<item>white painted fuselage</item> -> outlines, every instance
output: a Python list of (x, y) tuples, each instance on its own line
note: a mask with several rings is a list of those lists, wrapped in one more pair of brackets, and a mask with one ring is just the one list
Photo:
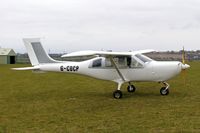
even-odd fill
[[(152, 60), (152, 61), (144, 63), (142, 67), (138, 68), (128, 68), (130, 67), (119, 68), (121, 73), (125, 76), (124, 77), (126, 82), (135, 81), (150, 81), (159, 82), (166, 81), (174, 77), (180, 73), (182, 69), (182, 63), (178, 61), (156, 61)], [(99, 79), (106, 80), (108, 80), (118, 82), (122, 79), (121, 78), (114, 67), (99, 67), (95, 68), (90, 67), (91, 63), (95, 60), (103, 57), (98, 57), (93, 59), (85, 61), (79, 62), (70, 62), (56, 63), (40, 64), (39, 67), (41, 71), (50, 71), (68, 73), (72, 73), (85, 75)]]

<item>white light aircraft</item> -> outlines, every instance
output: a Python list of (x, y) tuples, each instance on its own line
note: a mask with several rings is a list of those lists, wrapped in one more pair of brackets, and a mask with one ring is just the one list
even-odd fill
[(166, 81), (178, 75), (181, 71), (186, 69), (190, 67), (189, 65), (184, 63), (184, 58), (182, 63), (178, 61), (156, 61), (142, 54), (152, 52), (155, 50), (145, 50), (129, 52), (125, 52), (91, 51), (81, 51), (63, 55), (62, 57), (78, 57), (93, 56), (93, 58), (85, 61), (76, 62), (74, 61), (58, 61), (53, 59), (46, 53), (41, 44), (39, 38), (32, 38), (30, 39), (23, 39), (25, 45), (32, 65), (32, 67), (17, 68), (13, 68), (13, 70), (28, 70), (39, 71), (43, 72), (44, 71), (48, 71), (68, 73), (73, 73), (85, 75), (99, 79), (107, 80), (116, 82), (118, 85), (117, 89), (113, 93), (114, 98), (119, 99), (122, 97), (122, 93), (121, 88), (122, 84), (129, 83), (127, 88), (128, 92), (133, 92), (136, 90), (135, 86), (130, 83), (133, 82), (144, 82), (146, 81), (163, 83), (164, 87), (160, 88), (160, 95), (169, 95), (169, 89), (170, 85)]

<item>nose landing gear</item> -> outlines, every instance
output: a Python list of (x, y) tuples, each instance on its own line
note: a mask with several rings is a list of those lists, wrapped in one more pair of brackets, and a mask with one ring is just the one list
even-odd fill
[(169, 94), (169, 89), (170, 85), (166, 82), (161, 82), (163, 83), (165, 87), (162, 87), (160, 90), (160, 94), (164, 96)]

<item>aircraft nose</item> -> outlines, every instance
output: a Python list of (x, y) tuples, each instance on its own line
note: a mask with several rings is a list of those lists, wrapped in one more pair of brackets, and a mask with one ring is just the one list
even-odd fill
[(190, 68), (190, 65), (186, 64), (182, 64), (181, 66), (182, 70), (184, 70)]

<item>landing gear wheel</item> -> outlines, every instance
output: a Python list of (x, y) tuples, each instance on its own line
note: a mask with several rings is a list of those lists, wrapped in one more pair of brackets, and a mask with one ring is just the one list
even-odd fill
[(160, 90), (160, 94), (164, 96), (169, 94), (169, 89), (166, 89), (166, 87), (162, 87)]
[(127, 91), (130, 92), (135, 92), (136, 89), (134, 85), (130, 85), (127, 87)]
[(115, 99), (119, 99), (122, 98), (122, 91), (118, 90), (117, 90), (113, 92), (113, 96)]

